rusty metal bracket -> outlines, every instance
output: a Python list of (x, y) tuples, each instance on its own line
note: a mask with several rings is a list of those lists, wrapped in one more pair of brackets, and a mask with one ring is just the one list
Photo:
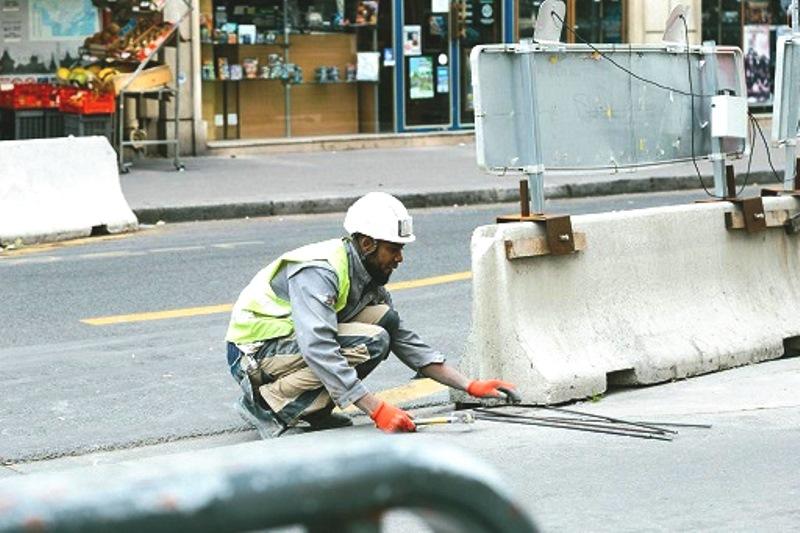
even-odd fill
[[(764, 211), (764, 202), (760, 196), (752, 198), (732, 199), (731, 201), (739, 206), (740, 211), (736, 213), (725, 213), (725, 227), (730, 230), (739, 229), (743, 229), (750, 233), (755, 233), (767, 230), (767, 215)], [(783, 225), (782, 224), (769, 224), (769, 226), (778, 225)]]
[(586, 241), (585, 234), (575, 234), (572, 229), (570, 215), (529, 214), (528, 189), (527, 180), (520, 180), (520, 200), (521, 214), (500, 216), (496, 218), (496, 223), (527, 222), (533, 222), (545, 225), (545, 237), (513, 240), (506, 241), (506, 254), (509, 259), (545, 255), (567, 255), (586, 248)]
[(761, 197), (789, 196), (800, 197), (800, 159), (797, 159), (795, 167), (795, 173), (794, 190), (786, 190), (779, 186), (775, 186), (765, 187), (761, 189)]
[(767, 217), (764, 209), (762, 197), (754, 197), (742, 199), (730, 199), (730, 201), (738, 205), (741, 210), (737, 213), (725, 213), (725, 222), (727, 230), (744, 229), (749, 233), (755, 233), (767, 230)]
[(726, 166), (726, 187), (727, 195), (722, 198), (705, 199), (697, 201), (697, 203), (705, 203), (723, 201), (734, 203), (740, 207), (739, 212), (733, 212), (725, 213), (725, 222), (727, 230), (740, 229), (744, 229), (749, 233), (755, 233), (766, 230), (767, 226), (766, 213), (765, 215), (762, 197), (740, 198), (737, 195), (734, 168), (731, 163)]

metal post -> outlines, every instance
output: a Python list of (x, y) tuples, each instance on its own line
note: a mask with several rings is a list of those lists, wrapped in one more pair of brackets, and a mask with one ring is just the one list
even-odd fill
[(783, 185), (783, 189), (787, 191), (792, 191), (794, 189), (796, 174), (796, 165), (794, 162), (796, 161), (797, 143), (797, 137), (787, 140), (784, 147), (785, 153), (785, 167)]
[(536, 56), (531, 53), (526, 56), (522, 64), (523, 68), (522, 84), (525, 97), (529, 103), (530, 120), (532, 124), (533, 137), (532, 150), (532, 160), (537, 163), (532, 172), (525, 172), (529, 182), (531, 213), (540, 214), (544, 213), (544, 167), (542, 154), (541, 131), (538, 118), (538, 106), (536, 90), (533, 82), (534, 76), (533, 62)]
[(544, 212), (544, 173), (532, 173), (530, 174), (526, 174), (529, 183), (531, 212), (536, 214), (540, 214)]
[[(713, 168), (714, 180), (714, 195), (719, 198), (725, 197), (726, 193), (726, 159), (722, 139), (711, 137), (711, 144), (712, 150), (711, 159)], [(716, 94), (718, 86), (717, 73), (717, 61), (715, 51), (716, 43), (713, 41), (703, 41), (703, 58), (705, 62), (706, 75), (699, 78), (707, 80), (708, 84), (702, 83), (700, 92), (703, 94)], [(707, 127), (710, 135), (710, 123)], [(710, 49), (710, 53), (704, 53)], [(704, 101), (701, 97), (700, 102)]]

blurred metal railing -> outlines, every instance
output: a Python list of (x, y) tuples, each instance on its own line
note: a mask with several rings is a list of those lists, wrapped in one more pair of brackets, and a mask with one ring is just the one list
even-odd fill
[(515, 504), (500, 479), (482, 463), (452, 447), (413, 437), (373, 437), (360, 434), (344, 438), (290, 439), (268, 442), (257, 442), (114, 465), (77, 469), (72, 471), (26, 475), (0, 480), (0, 531), (162, 532), (187, 531), (210, 532), (249, 531), (296, 525), (311, 531), (372, 532), (381, 530), (382, 516), (388, 510), (403, 509), (416, 513), (435, 531), (482, 532), (530, 532), (536, 529), (524, 512)]

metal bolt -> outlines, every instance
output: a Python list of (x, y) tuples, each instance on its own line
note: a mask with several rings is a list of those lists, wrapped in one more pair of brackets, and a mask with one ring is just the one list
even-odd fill
[(568, 234), (563, 234), (559, 235), (559, 240), (563, 242), (566, 242), (570, 240), (570, 235)]
[(765, 214), (763, 213), (756, 213), (755, 212), (754, 217), (756, 220), (760, 220), (765, 218)]

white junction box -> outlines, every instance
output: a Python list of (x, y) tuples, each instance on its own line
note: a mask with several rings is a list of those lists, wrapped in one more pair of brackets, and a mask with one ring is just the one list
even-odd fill
[(747, 138), (747, 124), (748, 110), (746, 98), (728, 95), (718, 95), (711, 98), (711, 136), (717, 138), (729, 137), (732, 138)]

